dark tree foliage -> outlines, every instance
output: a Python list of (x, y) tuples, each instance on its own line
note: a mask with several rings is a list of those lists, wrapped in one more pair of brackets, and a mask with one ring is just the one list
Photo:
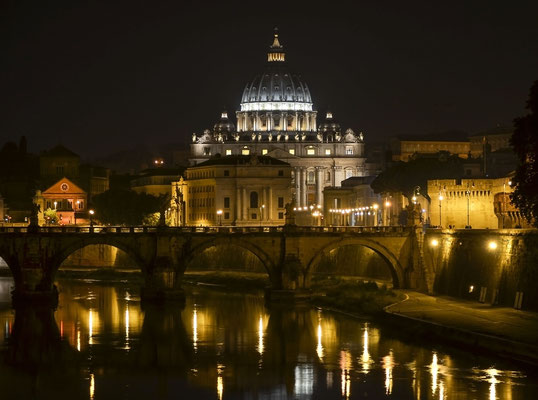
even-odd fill
[(93, 201), (96, 213), (95, 218), (104, 224), (119, 225), (141, 225), (145, 217), (149, 215), (160, 211), (162, 204), (162, 198), (142, 193), (141, 194), (128, 190), (120, 189), (118, 190), (109, 190), (101, 194), (94, 197)]
[(456, 156), (444, 156), (436, 158), (419, 158), (406, 162), (399, 162), (394, 164), (376, 177), (371, 186), (375, 193), (400, 192), (409, 197), (413, 195), (414, 190), (418, 185), (421, 189), (420, 192), (426, 195), (427, 187), (427, 181), (433, 179), (457, 179), (462, 177), (463, 173), (463, 164), (466, 160), (461, 159)]
[(519, 161), (515, 176), (512, 180), (515, 186), (513, 194), (511, 196), (512, 201), (529, 222), (532, 222), (534, 226), (538, 227), (538, 117), (538, 80), (531, 86), (529, 98), (527, 102), (527, 108), (530, 112), (525, 116), (514, 119), (514, 132), (511, 139), (512, 146), (518, 157)]

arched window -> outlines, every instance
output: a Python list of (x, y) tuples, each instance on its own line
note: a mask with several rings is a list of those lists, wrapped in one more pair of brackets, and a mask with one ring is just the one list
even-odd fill
[(307, 177), (307, 183), (310, 184), (314, 184), (315, 182), (315, 172), (313, 171), (309, 171)]
[(258, 193), (254, 191), (253, 190), (250, 194), (250, 208), (258, 208)]

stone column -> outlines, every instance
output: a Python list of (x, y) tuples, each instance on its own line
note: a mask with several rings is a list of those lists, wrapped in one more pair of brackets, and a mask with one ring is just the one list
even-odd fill
[(273, 217), (272, 212), (273, 212), (272, 195), (272, 188), (270, 185), (267, 189), (268, 195), (268, 206), (267, 219), (270, 221), (272, 221)]
[(304, 207), (308, 205), (307, 202), (307, 184), (306, 186), (307, 178), (307, 171), (306, 169), (302, 169), (301, 191), (302, 195), (302, 206)]
[(261, 202), (260, 207), (265, 204), (265, 208), (261, 211), (260, 216), (259, 215), (260, 220), (265, 220), (267, 215), (267, 204), (266, 187), (262, 187), (261, 190)]
[(295, 112), (295, 130), (298, 131), (299, 131), (299, 121), (298, 114), (299, 113)]
[(295, 199), (297, 204), (296, 205), (297, 207), (301, 206), (301, 170), (298, 166), (295, 169), (295, 184), (296, 190)]
[(242, 220), (247, 222), (248, 218), (247, 197), (246, 188), (243, 187), (242, 190)]
[(280, 130), (286, 131), (287, 129), (287, 113), (283, 112), (281, 114)]
[(273, 118), (272, 113), (268, 113), (267, 120), (267, 131), (271, 131), (273, 127)]
[(241, 188), (239, 187), (237, 187), (236, 192), (236, 200), (235, 215), (235, 219), (238, 221), (242, 220), (242, 216), (241, 199)]
[(320, 167), (317, 167), (316, 170), (316, 203), (322, 205), (323, 203), (322, 195), (323, 187), (323, 174), (324, 170)]

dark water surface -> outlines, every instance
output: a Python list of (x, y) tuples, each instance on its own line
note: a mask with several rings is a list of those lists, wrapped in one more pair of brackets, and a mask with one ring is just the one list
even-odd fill
[(264, 306), (263, 297), (250, 294), (233, 294), (200, 288), (189, 289), (185, 308), (173, 307), (141, 306), (138, 288), (126, 284), (106, 285), (81, 281), (59, 281), (60, 304), (57, 310), (37, 309), (11, 310), (9, 294), (10, 279), (0, 278), (0, 332), (2, 336), (0, 366), (0, 399), (348, 399), (363, 398), (428, 399), (538, 399), (538, 375), (530, 368), (494, 359), (479, 358), (471, 354), (430, 344), (412, 344), (399, 339), (398, 333), (367, 322), (312, 308), (288, 309)]

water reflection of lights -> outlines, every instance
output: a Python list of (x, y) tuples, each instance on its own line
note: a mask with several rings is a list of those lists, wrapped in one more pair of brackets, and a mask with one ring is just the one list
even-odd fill
[(322, 361), (323, 363), (323, 357), (324, 355), (322, 343), (322, 329), (321, 324), (318, 323), (317, 332), (317, 338), (318, 340), (316, 350), (318, 356), (321, 362)]
[(94, 374), (90, 374), (90, 379), (89, 394), (90, 400), (94, 400), (95, 387), (95, 383)]
[(257, 351), (258, 351), (260, 355), (262, 355), (264, 351), (264, 340), (263, 323), (263, 319), (261, 315), (260, 315), (259, 319), (258, 328), (258, 342)]
[(394, 360), (393, 354), (392, 350), (390, 350), (388, 355), (382, 358), (382, 366), (385, 370), (385, 386), (386, 394), (388, 395), (392, 394), (393, 380), (392, 372), (395, 365)]
[(362, 372), (365, 374), (368, 374), (370, 368), (370, 364), (373, 362), (369, 354), (369, 336), (368, 327), (367, 323), (365, 323), (363, 335), (363, 352), (362, 352), (360, 360), (362, 368)]
[(327, 371), (326, 380), (326, 384), (328, 389), (331, 389), (333, 385), (333, 372), (331, 371)]
[(340, 352), (340, 357), (341, 381), (341, 391), (342, 397), (348, 399), (350, 395), (350, 380), (351, 358), (351, 354), (346, 350)]
[(499, 371), (493, 368), (491, 368), (485, 371), (488, 375), (488, 382), (490, 383), (489, 392), (489, 398), (490, 400), (494, 400), (497, 398), (496, 395), (496, 384), (500, 382), (496, 379), (496, 377), (499, 373)]
[(197, 312), (196, 305), (194, 305), (193, 316), (193, 323), (192, 321), (193, 329), (193, 347), (195, 351), (197, 350), (198, 334), (197, 323), (198, 325), (197, 316)]
[(126, 345), (126, 349), (129, 349), (129, 336), (130, 320), (129, 309), (129, 305), (127, 302), (126, 306), (125, 315), (125, 333)]
[(314, 372), (312, 364), (300, 363), (295, 367), (295, 382), (294, 393), (296, 397), (309, 396), (313, 395), (314, 385)]
[(430, 365), (430, 369), (432, 377), (432, 394), (435, 394), (437, 390), (439, 368), (437, 355), (434, 351), (433, 353), (432, 362)]
[(76, 330), (77, 338), (77, 351), (81, 352), (81, 336), (80, 329), (77, 324), (77, 332)]
[(223, 394), (223, 379), (222, 374), (224, 369), (224, 365), (222, 364), (218, 364), (217, 367), (217, 390), (218, 400), (222, 400)]
[(93, 343), (93, 337), (92, 339), (93, 333), (93, 311), (90, 307), (88, 320), (89, 332), (89, 345), (92, 345)]

